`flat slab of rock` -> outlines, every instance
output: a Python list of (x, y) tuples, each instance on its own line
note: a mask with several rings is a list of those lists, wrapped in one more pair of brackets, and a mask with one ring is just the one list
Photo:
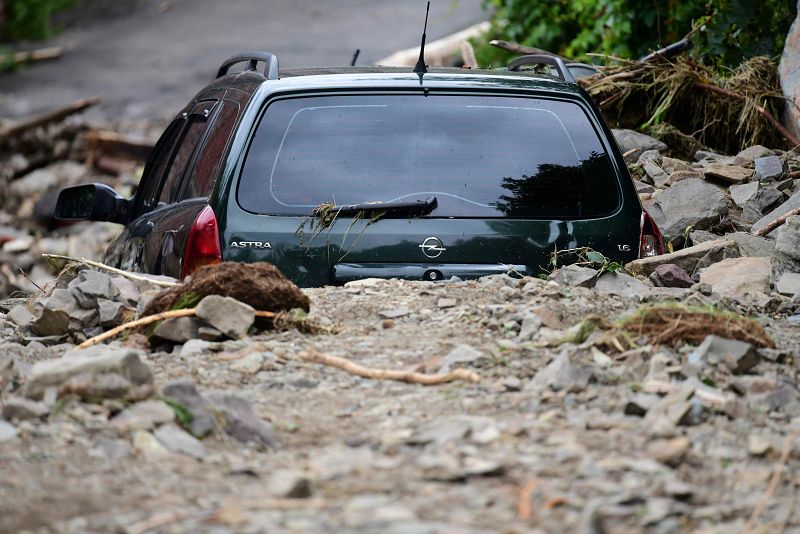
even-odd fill
[(712, 265), (700, 271), (700, 283), (709, 284), (714, 292), (724, 296), (740, 300), (757, 295), (770, 293), (770, 282), (771, 262), (770, 258), (760, 257), (741, 257), (739, 258), (728, 258)]
[(699, 260), (708, 254), (716, 252), (722, 253), (726, 249), (738, 253), (738, 249), (736, 243), (732, 241), (724, 239), (709, 241), (671, 253), (638, 259), (626, 264), (626, 269), (634, 274), (648, 276), (653, 273), (658, 266), (668, 264), (674, 264), (689, 273), (693, 272)]
[(194, 437), (172, 422), (159, 427), (154, 433), (159, 442), (172, 452), (182, 453), (195, 458), (200, 459), (204, 458), (206, 453), (203, 444)]
[(800, 293), (800, 273), (790, 272), (784, 272), (778, 280), (776, 284), (776, 291), (781, 294), (790, 297)]
[(749, 343), (737, 340), (724, 338), (716, 335), (708, 335), (700, 345), (686, 358), (690, 364), (697, 367), (707, 364), (724, 364), (732, 371), (736, 373), (743, 373), (749, 371), (759, 362), (760, 358), (756, 348)]
[(747, 182), (754, 176), (752, 170), (737, 166), (725, 165), (713, 163), (705, 167), (704, 171), (704, 175), (706, 179), (721, 181), (728, 184), (739, 184)]
[(768, 224), (792, 210), (800, 207), (800, 191), (797, 191), (785, 202), (757, 221), (752, 225), (751, 230), (754, 233), (760, 230)]
[(760, 181), (780, 180), (788, 171), (788, 164), (779, 157), (777, 156), (767, 156), (765, 157), (757, 158), (755, 161), (755, 178)]
[(719, 222), (721, 216), (728, 212), (728, 202), (725, 194), (722, 189), (701, 179), (687, 179), (679, 182), (662, 192), (651, 211), (652, 216), (666, 238), (673, 238), (680, 235), (689, 227), (696, 229), (706, 229)]
[(635, 297), (644, 297), (649, 295), (650, 287), (636, 278), (621, 272), (605, 272), (598, 278), (594, 287), (598, 292), (620, 295), (632, 298)]
[(636, 150), (635, 152), (627, 156), (626, 161), (632, 162), (636, 161), (639, 155), (643, 152), (650, 150), (656, 150), (663, 151), (668, 148), (666, 144), (654, 138), (632, 130), (624, 129), (612, 129), (612, 132), (623, 154)]
[(182, 344), (188, 341), (199, 337), (199, 329), (202, 323), (193, 317), (178, 317), (168, 319), (162, 322), (154, 329), (153, 334), (159, 338), (178, 344)]

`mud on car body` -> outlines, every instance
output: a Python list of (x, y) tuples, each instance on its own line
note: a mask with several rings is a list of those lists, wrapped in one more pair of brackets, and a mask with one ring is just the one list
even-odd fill
[[(126, 225), (124, 231), (109, 247), (104, 262), (123, 269), (183, 277), (201, 265), (222, 261), (270, 261), (300, 286), (317, 286), (370, 277), (436, 280), (453, 276), (465, 278), (509, 272), (535, 276), (547, 266), (552, 251), (587, 246), (620, 263), (664, 251), (658, 228), (642, 208), (621, 153), (594, 103), (576, 83), (561, 60), (547, 56), (522, 57), (503, 70), (428, 69), (423, 73), (400, 68), (356, 67), (279, 71), (276, 56), (259, 51), (232, 57), (221, 66), (217, 78), (194, 98), (169, 125), (152, 152), (135, 196), (125, 200), (105, 186), (93, 184), (64, 189), (57, 204), (57, 218), (108, 220)], [(245, 70), (228, 74), (229, 67), (244, 62)], [(544, 64), (553, 75), (527, 68)]]

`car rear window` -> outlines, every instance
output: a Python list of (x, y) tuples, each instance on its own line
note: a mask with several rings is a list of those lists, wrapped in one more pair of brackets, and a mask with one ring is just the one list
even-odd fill
[(615, 212), (620, 202), (619, 185), (608, 155), (583, 109), (574, 102), (536, 98), (446, 95), (335, 95), (277, 100), (268, 106), (249, 148), (239, 184), (238, 201), (242, 208), (255, 213), (281, 215), (308, 215), (321, 203), (345, 204), (419, 200), (435, 196), (439, 206), (428, 217), (594, 218)]

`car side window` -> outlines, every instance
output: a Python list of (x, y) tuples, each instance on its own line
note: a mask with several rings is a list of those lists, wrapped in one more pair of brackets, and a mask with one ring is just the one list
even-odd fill
[(205, 141), (199, 151), (196, 162), (185, 179), (183, 187), (178, 200), (202, 197), (208, 197), (212, 191), (219, 173), (223, 155), (235, 125), (239, 111), (238, 103), (230, 101), (224, 101), (210, 128)]
[(195, 158), (196, 150), (201, 144), (215, 110), (216, 101), (199, 102), (185, 118), (186, 123), (184, 127), (181, 140), (173, 156), (165, 177), (163, 183), (159, 197), (159, 203), (169, 203), (175, 201), (182, 177), (190, 168)]
[(163, 175), (170, 160), (171, 154), (179, 137), (185, 120), (181, 117), (174, 120), (166, 129), (156, 144), (146, 164), (141, 185), (137, 193), (137, 214), (146, 213), (155, 207)]

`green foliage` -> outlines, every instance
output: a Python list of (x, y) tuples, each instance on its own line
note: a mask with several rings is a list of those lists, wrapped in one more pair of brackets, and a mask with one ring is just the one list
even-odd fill
[[(744, 59), (760, 55), (777, 56), (782, 50), (786, 34), (796, 14), (796, 0), (763, 0), (757, 3), (747, 0), (555, 0), (544, 2), (532, 2), (528, 0), (484, 0), (485, 5), (494, 9), (494, 15), (489, 36), (547, 50), (584, 61), (593, 61), (588, 52), (633, 59), (640, 57), (680, 39), (694, 28), (699, 29), (692, 38), (696, 46), (692, 53), (705, 62), (720, 67), (738, 65)], [(479, 64), (504, 65), (512, 55), (480, 41), (475, 49)]]
[(5, 19), (0, 30), (0, 34), (4, 40), (42, 40), (50, 37), (53, 33), (52, 19), (54, 14), (67, 8), (72, 4), (74, 0), (5, 0)]

